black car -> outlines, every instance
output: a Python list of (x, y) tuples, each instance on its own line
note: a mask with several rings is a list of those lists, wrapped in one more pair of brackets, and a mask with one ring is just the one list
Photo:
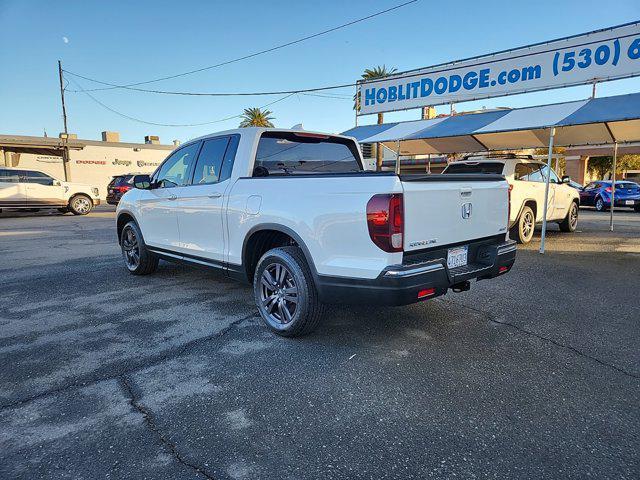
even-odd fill
[(133, 173), (131, 174), (115, 175), (107, 187), (107, 195), (106, 200), (108, 204), (117, 205), (124, 193), (133, 188), (133, 179), (137, 174)]

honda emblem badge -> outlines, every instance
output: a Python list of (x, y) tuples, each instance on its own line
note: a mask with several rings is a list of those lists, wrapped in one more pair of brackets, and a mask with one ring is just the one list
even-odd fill
[(464, 203), (462, 206), (462, 219), (466, 219), (470, 218), (472, 211), (472, 203)]

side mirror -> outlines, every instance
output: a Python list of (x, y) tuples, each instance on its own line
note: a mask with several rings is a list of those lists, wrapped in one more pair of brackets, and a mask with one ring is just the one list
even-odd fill
[(62, 185), (61, 181), (57, 180), (54, 179), (52, 184), (54, 185), (52, 186), (60, 186)]
[(133, 184), (135, 188), (140, 189), (150, 189), (151, 187), (151, 180), (149, 175), (135, 175), (133, 180)]
[(562, 183), (569, 183), (571, 180), (570, 176), (566, 175), (565, 175), (563, 176), (562, 177)]

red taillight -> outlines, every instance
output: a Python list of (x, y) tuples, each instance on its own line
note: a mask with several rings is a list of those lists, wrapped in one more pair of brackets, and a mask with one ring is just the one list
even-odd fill
[(367, 223), (370, 236), (372, 240), (378, 247), (387, 252), (399, 252), (403, 251), (403, 233), (404, 229), (403, 210), (403, 198), (402, 194), (380, 194), (372, 197), (367, 204)]
[(421, 290), (418, 292), (418, 299), (419, 299), (431, 296), (435, 294), (435, 288), (431, 288), (427, 289)]
[(126, 192), (132, 188), (132, 187), (128, 185), (126, 186), (117, 186), (112, 188), (117, 191), (124, 193), (125, 192)]
[(612, 188), (611, 187), (607, 187), (606, 189), (605, 187), (605, 192), (610, 193), (612, 192)]
[(503, 273), (507, 272), (509, 268), (506, 266), (502, 266), (500, 267), (499, 268), (499, 273)]

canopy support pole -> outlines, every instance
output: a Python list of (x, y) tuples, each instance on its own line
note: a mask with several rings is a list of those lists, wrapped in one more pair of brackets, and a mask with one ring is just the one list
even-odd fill
[(396, 175), (400, 175), (400, 140), (397, 140), (396, 160), (395, 165), (395, 171)]
[(547, 221), (548, 202), (550, 181), (550, 176), (551, 165), (553, 153), (553, 147), (555, 132), (555, 128), (551, 127), (550, 132), (548, 153), (547, 166), (547, 173), (545, 183), (545, 191), (543, 211), (543, 221), (542, 228), (541, 243), (539, 253), (544, 255), (545, 249), (545, 244)]
[(610, 218), (610, 231), (613, 232), (614, 230), (614, 220), (615, 198), (615, 192), (616, 188), (615, 184), (616, 180), (616, 171), (618, 148), (618, 143), (615, 141), (614, 146), (613, 162), (612, 175), (611, 197)]

